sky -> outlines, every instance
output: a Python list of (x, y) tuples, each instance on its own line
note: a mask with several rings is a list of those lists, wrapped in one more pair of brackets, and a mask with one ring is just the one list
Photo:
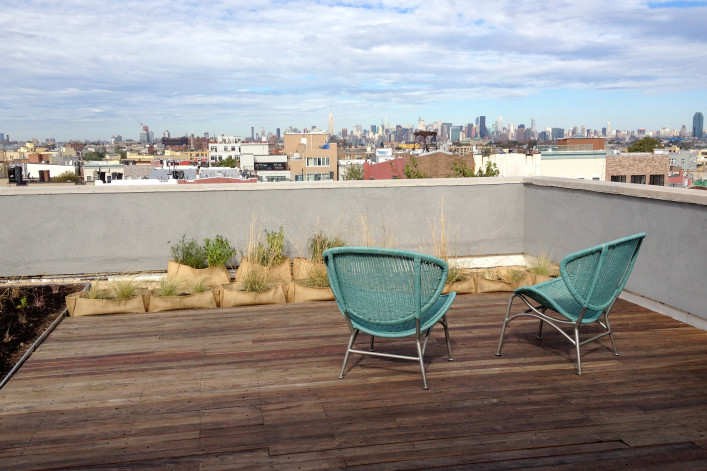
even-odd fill
[(691, 127), (694, 112), (707, 112), (707, 1), (618, 0), (470, 1), (440, 0), (383, 1), (217, 0), (0, 0), (0, 131), (13, 139), (108, 139), (116, 135), (137, 140), (143, 122), (159, 137), (168, 129), (172, 137), (203, 133), (248, 136), (252, 126), (269, 132), (290, 127), (327, 129), (329, 111), (333, 112), (336, 130), (383, 123), (417, 126), (418, 119), (464, 124), (484, 114), (488, 126), (502, 115), (504, 124), (529, 125), (533, 117), (539, 128), (580, 126), (629, 130)]

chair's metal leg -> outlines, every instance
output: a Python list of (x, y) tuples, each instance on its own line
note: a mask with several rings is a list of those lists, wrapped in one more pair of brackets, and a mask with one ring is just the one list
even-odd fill
[(613, 333), (607, 315), (605, 315), (604, 318), (609, 335), (611, 341), (615, 356), (619, 356), (619, 352), (618, 352)]
[(541, 319), (539, 322), (539, 326), (538, 333), (536, 337), (538, 339), (542, 339), (542, 332), (544, 321)]
[(579, 326), (575, 325), (574, 329), (574, 333), (577, 359), (577, 373), (578, 375), (582, 375), (581, 364), (580, 349)]
[(430, 388), (427, 386), (424, 364), (423, 354), (420, 342), (420, 336), (416, 334), (416, 344), (418, 355), (420, 365), (421, 369), (423, 384), (423, 390), (424, 388), (426, 390)]
[(373, 352), (374, 350), (375, 352), (374, 345), (374, 341), (375, 337), (372, 335), (371, 335), (369, 351)]
[(497, 351), (495, 354), (497, 356), (501, 356), (501, 350), (504, 336), (507, 324), (509, 322), (509, 318), (510, 312), (515, 295), (513, 295), (510, 299), (508, 304), (507, 311), (505, 316), (499, 341)]
[(343, 379), (344, 375), (345, 368), (347, 363), (348, 357), (359, 331), (358, 329), (352, 329), (347, 349), (342, 367), (339, 377), (341, 379)]
[(442, 317), (441, 322), (442, 324), (444, 329), (446, 342), (447, 343), (448, 357), (448, 361), (453, 361), (452, 353), (451, 348), (451, 344), (449, 334), (448, 324), (447, 321), (446, 314)]

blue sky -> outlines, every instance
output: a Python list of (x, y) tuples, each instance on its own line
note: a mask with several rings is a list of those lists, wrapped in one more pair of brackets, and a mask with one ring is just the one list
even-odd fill
[(144, 0), (140, 1), (88, 0), (41, 1), (29, 0), (0, 2), (0, 131), (14, 138), (107, 139), (114, 135), (137, 139), (142, 121), (159, 136), (166, 129), (173, 135), (198, 134), (250, 135), (250, 128), (326, 127), (329, 110), (333, 110), (336, 129), (379, 123), (387, 116), (390, 124), (416, 124), (419, 116), (429, 123), (438, 120), (462, 125), (483, 114), (491, 124), (501, 115), (504, 123), (527, 124), (535, 117), (538, 128), (583, 126), (600, 129), (610, 121), (612, 129), (691, 128), (693, 114), (707, 108), (707, 1), (572, 0), (562, 1), (384, 1), (359, 2), (278, 0)]

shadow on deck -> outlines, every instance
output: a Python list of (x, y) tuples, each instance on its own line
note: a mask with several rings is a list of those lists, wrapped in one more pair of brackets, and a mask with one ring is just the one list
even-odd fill
[[(423, 391), (417, 363), (352, 356), (345, 379), (337, 379), (349, 331), (333, 302), (149, 314), (66, 318), (0, 393), (0, 469), (237, 469), (332, 469), (341, 468), (404, 469), (456, 468), (511, 469), (576, 467), (590, 469), (706, 469), (707, 458), (707, 333), (619, 299), (611, 317), (621, 357), (613, 357), (608, 337), (583, 348), (583, 376), (575, 375), (573, 347), (556, 332), (546, 328), (544, 340), (535, 340), (537, 322), (518, 320), (509, 325), (502, 358), (494, 356), (508, 294), (458, 296), (448, 315), (455, 361), (447, 362), (442, 328), (435, 328), (426, 353), (429, 391)], [(412, 339), (380, 340), (379, 347), (411, 354)], [(366, 346), (369, 337), (362, 335), (357, 343)]]

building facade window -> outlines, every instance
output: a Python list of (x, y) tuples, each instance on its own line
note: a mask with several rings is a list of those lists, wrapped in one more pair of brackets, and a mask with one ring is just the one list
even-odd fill
[(330, 165), (330, 158), (328, 157), (308, 157), (306, 162), (306, 166), (309, 167), (329, 167)]
[(645, 184), (646, 182), (646, 176), (644, 175), (631, 175), (631, 183), (638, 184)]
[(626, 176), (624, 175), (612, 175), (611, 177), (611, 181), (614, 182), (626, 182)]
[(650, 175), (649, 185), (653, 185), (660, 186), (665, 186), (664, 181), (664, 175)]
[(316, 181), (331, 180), (331, 176), (330, 173), (307, 173), (309, 174), (305, 174), (305, 181)]

